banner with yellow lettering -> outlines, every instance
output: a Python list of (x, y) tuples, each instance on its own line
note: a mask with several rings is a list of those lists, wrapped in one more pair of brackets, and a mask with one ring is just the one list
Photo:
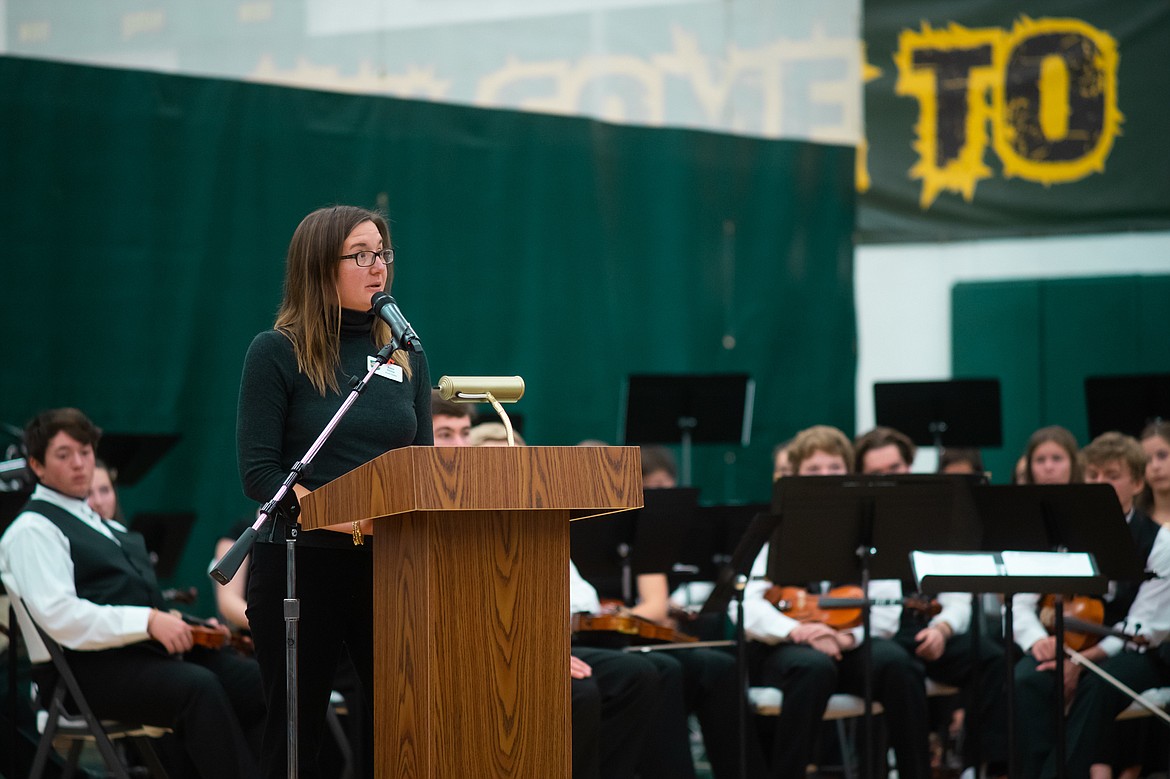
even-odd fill
[(1170, 24), (1170, 5), (1163, 0), (1133, 0), (1127, 3), (1034, 1), (1023, 3), (968, 0), (929, 4), (892, 0), (870, 0), (865, 7), (865, 139), (857, 158), (859, 241), (876, 242), (971, 239), (1015, 235), (1170, 228)]

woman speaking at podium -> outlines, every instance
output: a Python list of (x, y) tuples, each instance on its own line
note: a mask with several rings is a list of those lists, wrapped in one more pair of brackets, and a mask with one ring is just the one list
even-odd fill
[[(303, 457), (350, 392), (350, 376), (364, 377), (374, 354), (391, 339), (390, 327), (371, 312), (371, 296), (390, 287), (395, 262), (387, 224), (381, 214), (350, 206), (333, 206), (309, 213), (295, 230), (288, 249), (283, 297), (273, 328), (256, 335), (245, 357), (238, 407), (237, 442), (240, 473), (247, 497), (262, 502), (272, 499), (294, 463)], [(299, 533), (296, 545), (296, 594), (300, 601), (299, 647), (299, 769), (301, 777), (316, 777), (334, 670), (343, 649), (348, 650), (368, 697), (372, 702), (372, 544), (363, 542), (363, 527), (356, 523)], [(405, 446), (432, 444), (429, 371), (424, 355), (399, 351), (376, 373), (295, 486), (298, 498), (389, 450)], [(286, 593), (286, 522), (277, 517), (262, 529), (254, 549), (248, 588), (248, 615), (261, 668), (268, 713), (261, 754), (262, 774), (273, 779), (287, 775), (286, 649), (283, 604)], [(372, 722), (367, 711), (365, 744), (372, 744)], [(372, 770), (372, 755), (361, 762)]]

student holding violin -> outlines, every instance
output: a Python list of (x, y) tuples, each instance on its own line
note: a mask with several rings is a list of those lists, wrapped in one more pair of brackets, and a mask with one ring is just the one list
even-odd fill
[[(654, 667), (647, 659), (611, 649), (573, 646), (568, 665), (571, 690), (571, 761), (572, 779), (634, 779), (648, 729), (659, 702), (659, 677)], [(436, 446), (462, 447), (471, 445), (470, 435), (472, 411), (469, 405), (444, 400), (434, 391), (431, 396), (432, 426)], [(596, 591), (569, 561), (569, 616), (599, 614), (601, 607)]]
[[(744, 601), (745, 631), (748, 638), (754, 682), (779, 688), (784, 696), (773, 745), (771, 776), (777, 779), (804, 778), (807, 766), (815, 760), (814, 745), (829, 698), (835, 692), (863, 695), (865, 674), (863, 653), (855, 651), (865, 638), (861, 627), (836, 627), (814, 618), (803, 622), (781, 611), (765, 597), (772, 584), (765, 579), (769, 549), (766, 544), (754, 562)], [(871, 642), (875, 699), (883, 705), (901, 779), (923, 779), (930, 776), (928, 753), (928, 712), (923, 669), (912, 656), (891, 640), (898, 628), (900, 607), (882, 605), (871, 607)], [(816, 425), (799, 433), (788, 448), (788, 457), (796, 476), (847, 474), (855, 456), (851, 442), (839, 429)], [(882, 600), (901, 597), (900, 582), (877, 580), (870, 582), (869, 597)]]
[[(736, 708), (743, 702), (736, 689), (735, 662), (731, 654), (716, 649), (696, 647), (667, 651), (651, 651), (643, 655), (654, 667), (660, 679), (658, 702), (638, 765), (638, 771), (644, 777), (691, 779), (695, 776), (687, 717), (693, 711), (702, 729), (705, 748), (715, 779), (728, 779), (739, 775), (738, 738)], [(669, 616), (669, 592), (667, 576), (664, 572), (640, 573), (636, 579), (637, 604), (624, 613), (605, 615), (630, 620), (629, 627), (644, 636), (672, 642), (690, 643), (689, 638), (675, 630)], [(677, 487), (675, 464), (669, 451), (661, 447), (641, 447), (643, 484), (648, 489)], [(764, 771), (764, 756), (754, 733), (749, 733), (747, 741), (747, 776), (758, 776)], [(578, 639), (588, 640), (586, 634), (578, 633)]]
[[(1069, 777), (1097, 776), (1108, 776), (1115, 717), (1132, 702), (1129, 697), (1103, 679), (1072, 662), (1065, 663), (1065, 679), (1054, 679), (1056, 639), (1041, 628), (1035, 605), (1040, 596), (1017, 596), (1013, 601), (1014, 639), (1027, 654), (1015, 667), (1019, 721), (1023, 729), (1019, 740), (1023, 747), (1021, 776), (1048, 777), (1055, 775), (1053, 700), (1057, 685), (1063, 682), (1066, 701), (1070, 702), (1067, 715), (1067, 765)], [(1104, 624), (1125, 635), (1139, 637), (1152, 648), (1165, 641), (1170, 630), (1170, 533), (1134, 508), (1134, 499), (1144, 487), (1145, 453), (1136, 439), (1116, 432), (1100, 435), (1081, 452), (1086, 481), (1112, 484), (1149, 577), (1140, 582), (1112, 582), (1104, 602)], [(1170, 683), (1170, 667), (1160, 653), (1140, 651), (1134, 643), (1110, 634), (1081, 654), (1137, 692)]]
[[(982, 635), (976, 653), (972, 635), (968, 632), (971, 619), (971, 595), (967, 593), (940, 593), (932, 609), (902, 607), (899, 627), (893, 639), (923, 664), (927, 678), (946, 685), (961, 687), (979, 708), (979, 739), (981, 759), (986, 762), (988, 777), (1006, 775), (1008, 742), (1006, 729), (1007, 713), (1005, 686), (1005, 654), (1002, 645)], [(865, 475), (882, 475), (910, 473), (917, 449), (908, 436), (892, 428), (879, 426), (855, 440), (856, 470)], [(973, 665), (977, 655), (979, 660), (978, 669)]]
[[(610, 649), (573, 646), (570, 657), (572, 705), (572, 779), (633, 779), (637, 772), (637, 764), (659, 704), (659, 677), (652, 663), (645, 658)], [(570, 561), (570, 612), (595, 614), (600, 610), (600, 603), (595, 590)]]
[[(173, 776), (186, 775), (189, 765), (201, 777), (252, 779), (257, 775), (256, 760), (246, 734), (257, 734), (265, 716), (258, 669), (237, 654), (196, 648), (193, 628), (167, 609), (141, 536), (98, 514), (85, 502), (93, 481), (99, 429), (78, 409), (64, 408), (42, 412), (27, 425), (24, 437), (30, 466), (39, 482), (28, 504), (0, 539), (0, 575), (10, 594), (20, 597), (36, 624), (64, 648), (71, 669), (97, 717), (172, 728), (183, 753), (161, 756)], [(22, 618), (22, 627), (32, 662), (32, 673), (44, 690), (51, 690), (56, 672), (34, 627)]]

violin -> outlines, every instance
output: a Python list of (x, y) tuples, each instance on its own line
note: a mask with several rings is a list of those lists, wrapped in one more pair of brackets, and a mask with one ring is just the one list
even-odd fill
[[(1104, 605), (1101, 600), (1087, 596), (1066, 596), (1063, 600), (1063, 614), (1067, 627), (1078, 628), (1074, 630), (1066, 630), (1064, 636), (1065, 644), (1074, 650), (1081, 651), (1097, 644), (1103, 635), (1092, 628), (1102, 628), (1104, 620)], [(1050, 633), (1055, 632), (1055, 595), (1045, 595), (1041, 602), (1040, 611), (1040, 621)]]
[[(808, 592), (806, 588), (774, 585), (765, 592), (764, 597), (784, 614), (801, 622), (819, 622), (837, 629), (846, 629), (861, 625), (862, 608), (823, 609), (819, 607), (820, 596)], [(846, 585), (831, 589), (825, 596), (833, 598), (864, 599), (864, 594), (860, 586)]]
[[(864, 601), (864, 593), (859, 585), (844, 585), (832, 589), (823, 596), (808, 593), (805, 588), (773, 586), (765, 592), (764, 597), (786, 615), (802, 622), (820, 622), (836, 629), (848, 629), (861, 625), (861, 606), (821, 608), (820, 599), (836, 599), (854, 601)], [(941, 613), (941, 606), (936, 599), (926, 599), (919, 596), (908, 596), (895, 601), (904, 608), (918, 612), (927, 619)], [(896, 605), (893, 601), (871, 600), (870, 605)]]
[(211, 649), (219, 649), (230, 646), (243, 654), (250, 656), (254, 653), (254, 644), (250, 635), (236, 632), (226, 632), (221, 629), (208, 625), (189, 622), (194, 645)]
[[(573, 633), (601, 631), (620, 634), (632, 638), (637, 638), (647, 641), (658, 641), (670, 643), (687, 643), (699, 641), (696, 637), (688, 635), (668, 626), (662, 625), (645, 618), (632, 614), (619, 606), (614, 610), (599, 614), (576, 613), (571, 616), (570, 626)], [(603, 601), (603, 607), (608, 603)]]

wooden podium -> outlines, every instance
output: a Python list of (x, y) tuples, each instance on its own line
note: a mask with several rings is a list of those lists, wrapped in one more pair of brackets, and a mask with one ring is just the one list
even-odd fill
[(374, 517), (374, 711), (376, 778), (427, 779), (477, 777), (557, 778), (570, 776), (570, 708), (568, 576), (570, 520), (641, 507), (642, 503), (640, 460), (637, 447), (503, 447), (457, 448), (411, 447), (390, 451), (314, 491), (302, 501), (301, 523), (305, 530)]

